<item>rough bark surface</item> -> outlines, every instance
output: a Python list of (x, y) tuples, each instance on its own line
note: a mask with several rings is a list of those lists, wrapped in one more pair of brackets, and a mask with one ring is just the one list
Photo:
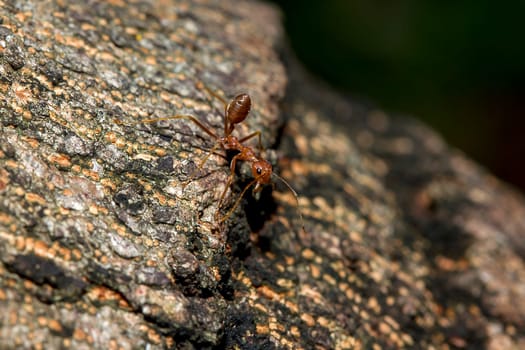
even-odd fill
[[(0, 348), (149, 349), (176, 348), (305, 348), (339, 349), (384, 348), (473, 348), (504, 349), (525, 347), (525, 202), (522, 197), (445, 144), (436, 134), (414, 121), (392, 117), (372, 107), (362, 106), (309, 79), (283, 48), (279, 13), (268, 5), (250, 1), (19, 1), (0, 1), (0, 311)], [(197, 166), (215, 144), (212, 138), (186, 119), (143, 124), (139, 120), (189, 113), (220, 134), (223, 127), (223, 105), (203, 89), (202, 82), (227, 99), (244, 90), (255, 100), (251, 115), (236, 132), (242, 135), (261, 129), (264, 147), (276, 149), (275, 170), (297, 190), (306, 229), (302, 230), (293, 195), (285, 188), (267, 189), (255, 197), (248, 192), (242, 206), (224, 223), (218, 223), (214, 213), (226, 214), (249, 179), (242, 166), (221, 208), (216, 208), (230, 172), (227, 159), (219, 149), (201, 169)]]

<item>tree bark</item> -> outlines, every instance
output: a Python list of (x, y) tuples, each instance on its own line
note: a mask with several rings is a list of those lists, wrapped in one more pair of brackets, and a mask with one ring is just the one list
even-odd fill
[[(284, 43), (278, 10), (255, 1), (135, 1), (131, 2), (29, 0), (1, 3), (0, 40), (0, 234), (0, 348), (161, 348), (354, 348), (517, 348), (525, 346), (524, 198), (447, 145), (435, 133), (411, 119), (396, 117), (344, 97), (304, 74)], [(216, 141), (194, 123), (185, 119), (140, 123), (145, 120), (182, 114), (194, 116), (217, 135), (224, 133), (224, 105), (203, 87), (206, 86), (227, 101), (240, 92), (248, 92), (254, 104), (249, 118), (235, 129), (239, 137), (260, 129), (266, 157), (299, 194), (299, 208), (292, 193), (280, 181), (255, 195), (248, 190), (240, 207), (220, 223), (252, 176), (241, 163), (222, 203), (220, 198), (230, 176), (229, 155), (218, 148), (201, 167)], [(256, 138), (246, 144), (257, 150)]]

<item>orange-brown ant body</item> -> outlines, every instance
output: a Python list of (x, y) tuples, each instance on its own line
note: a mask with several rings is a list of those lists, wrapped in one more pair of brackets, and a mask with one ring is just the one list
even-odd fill
[[(223, 222), (232, 214), (239, 204), (243, 196), (247, 189), (254, 185), (253, 192), (258, 192), (262, 190), (263, 186), (272, 183), (272, 176), (276, 177), (284, 183), (286, 187), (290, 190), (298, 203), (298, 197), (296, 192), (285, 180), (273, 172), (272, 165), (268, 161), (258, 154), (249, 146), (242, 144), (257, 135), (259, 143), (259, 149), (262, 150), (261, 137), (260, 130), (239, 139), (232, 134), (236, 125), (242, 123), (247, 117), (251, 108), (251, 99), (249, 95), (245, 93), (240, 94), (235, 97), (227, 104), (223, 98), (204, 86), (209, 93), (220, 100), (224, 106), (224, 133), (222, 137), (219, 136), (192, 115), (177, 115), (152, 119), (141, 120), (139, 123), (150, 123), (163, 120), (184, 119), (191, 121), (215, 140), (216, 144), (210, 152), (208, 156), (212, 154), (214, 150), (219, 147), (226, 151), (236, 151), (237, 153), (231, 158), (230, 165), (230, 176), (222, 193), (220, 198), (215, 217), (219, 223)], [(237, 161), (242, 161), (250, 163), (253, 179), (243, 190), (233, 206), (225, 216), (219, 219), (218, 218), (220, 208), (227, 192), (234, 180)], [(198, 167), (202, 167), (208, 158), (207, 156)], [(302, 214), (299, 212), (302, 221)]]

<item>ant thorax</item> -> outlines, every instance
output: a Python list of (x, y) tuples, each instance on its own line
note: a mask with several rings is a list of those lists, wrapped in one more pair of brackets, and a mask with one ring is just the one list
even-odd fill
[(235, 136), (229, 135), (221, 138), (220, 137), (219, 142), (225, 150), (239, 150), (244, 147)]

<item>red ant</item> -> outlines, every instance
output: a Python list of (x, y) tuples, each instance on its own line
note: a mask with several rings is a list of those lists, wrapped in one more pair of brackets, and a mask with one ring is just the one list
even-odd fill
[[(221, 195), (215, 216), (218, 223), (222, 223), (235, 211), (247, 189), (254, 185), (253, 192), (256, 193), (262, 191), (263, 185), (272, 184), (272, 177), (279, 179), (293, 194), (299, 207), (298, 195), (295, 190), (281, 177), (273, 172), (272, 165), (268, 161), (258, 154), (249, 146), (242, 144), (257, 135), (259, 143), (259, 149), (262, 150), (261, 135), (261, 131), (256, 131), (240, 139), (232, 135), (236, 125), (242, 123), (247, 117), (251, 108), (251, 99), (248, 94), (242, 93), (235, 96), (228, 104), (222, 97), (203, 85), (208, 93), (220, 100), (224, 106), (224, 127), (223, 136), (219, 136), (192, 115), (177, 115), (152, 119), (143, 120), (137, 123), (151, 123), (164, 120), (185, 119), (192, 122), (215, 140), (215, 145), (207, 156), (201, 163), (198, 168), (202, 167), (210, 155), (219, 147), (226, 151), (237, 151), (230, 161), (230, 175), (225, 187)], [(251, 166), (253, 180), (247, 184), (237, 199), (233, 206), (223, 218), (218, 218), (220, 208), (227, 192), (234, 180), (237, 161), (243, 161), (248, 162)], [(303, 218), (301, 212), (299, 211), (301, 221), (303, 224)]]

